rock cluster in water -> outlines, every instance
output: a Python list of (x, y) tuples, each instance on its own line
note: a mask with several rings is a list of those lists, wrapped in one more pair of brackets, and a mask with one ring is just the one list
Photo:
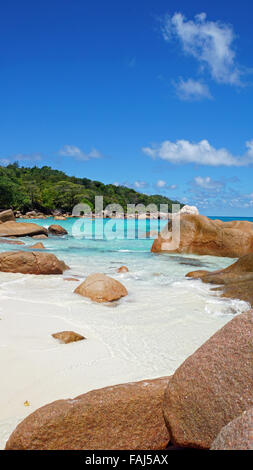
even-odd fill
[[(154, 241), (151, 251), (156, 252), (178, 253), (204, 255), (218, 256), (236, 258), (253, 252), (253, 223), (246, 221), (239, 221), (223, 222), (219, 220), (212, 220), (204, 216), (195, 214), (182, 213), (169, 221), (167, 226)], [(178, 240), (176, 238), (172, 239), (172, 226), (178, 221), (180, 228), (180, 236)]]
[(48, 232), (47, 229), (34, 223), (26, 223), (24, 222), (18, 223), (15, 221), (10, 221), (0, 224), (0, 237), (13, 237), (11, 236), (19, 237), (34, 236), (43, 235), (48, 236)]
[[(69, 233), (62, 226), (54, 224), (50, 225), (48, 229), (39, 225), (35, 223), (26, 222), (16, 223), (16, 218), (12, 210), (8, 210), (0, 212), (0, 237), (27, 237), (27, 236), (39, 238), (47, 238), (48, 234), (60, 236)], [(33, 211), (27, 214), (30, 214), (30, 218), (38, 218), (37, 213)], [(65, 217), (58, 217), (57, 220), (65, 220)]]

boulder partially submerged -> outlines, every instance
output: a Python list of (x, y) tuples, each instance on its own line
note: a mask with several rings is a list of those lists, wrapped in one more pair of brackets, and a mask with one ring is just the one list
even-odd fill
[(176, 371), (169, 382), (165, 393), (164, 404), (164, 416), (173, 444), (183, 447), (209, 448), (221, 429), (231, 421), (253, 406), (253, 312), (252, 310), (235, 317), (217, 332), (181, 365)]
[(33, 274), (39, 275), (43, 274), (47, 275), (54, 274), (62, 274), (65, 270), (69, 269), (67, 265), (62, 261), (59, 260), (54, 254), (48, 253), (34, 252), (14, 251), (12, 252), (6, 252), (0, 253), (0, 271), (12, 273)]
[(11, 236), (20, 237), (44, 235), (46, 238), (48, 234), (48, 233), (46, 228), (41, 226), (34, 223), (29, 223), (21, 222), (21, 223), (14, 221), (9, 221), (1, 224), (0, 225), (0, 237), (13, 237)]
[[(202, 215), (183, 213), (174, 217), (162, 231), (158, 237), (154, 242), (151, 251), (156, 252), (178, 253), (217, 256), (236, 258), (253, 252), (253, 223), (246, 221), (239, 221), (223, 222), (219, 220), (212, 220)], [(172, 238), (172, 225), (177, 223), (181, 233), (176, 236), (177, 229), (174, 230), (174, 237)]]
[(164, 423), (162, 411), (162, 402), (165, 388), (169, 381), (169, 377), (119, 385), (92, 391), (73, 399), (56, 401), (37, 410), (20, 423), (10, 437), (6, 445), (6, 450), (127, 450), (154, 450), (165, 449), (170, 439), (169, 434)]
[(67, 230), (65, 230), (62, 226), (54, 224), (52, 225), (50, 225), (48, 229), (48, 232), (53, 235), (60, 236), (68, 234)]
[(222, 286), (211, 290), (221, 292), (223, 297), (238, 299), (248, 302), (253, 306), (253, 254), (249, 254), (240, 258), (234, 263), (226, 268), (212, 272), (206, 271), (194, 271), (187, 274), (186, 276), (191, 278), (200, 279), (206, 283), (221, 285)]
[(110, 302), (118, 300), (122, 297), (126, 296), (128, 293), (125, 287), (118, 281), (110, 277), (100, 273), (94, 273), (96, 274), (89, 275), (84, 282), (77, 287), (74, 292), (82, 296), (87, 297), (94, 301), (99, 302)]

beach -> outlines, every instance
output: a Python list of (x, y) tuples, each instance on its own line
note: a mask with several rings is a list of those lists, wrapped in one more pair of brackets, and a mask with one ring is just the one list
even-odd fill
[[(73, 224), (82, 224), (81, 220), (68, 219), (60, 224), (68, 230), (69, 235), (62, 237), (53, 237), (43, 240), (45, 248), (67, 263), (70, 268), (64, 275), (44, 276), (0, 273), (0, 332), (2, 385), (0, 392), (1, 415), (0, 426), (0, 447), (4, 448), (6, 440), (19, 422), (37, 408), (57, 399), (72, 398), (90, 390), (121, 383), (171, 375), (183, 361), (220, 328), (238, 314), (250, 308), (247, 303), (237, 300), (223, 299), (211, 291), (210, 285), (184, 278), (186, 273), (195, 269), (215, 270), (230, 265), (233, 260), (229, 258), (219, 258), (207, 256), (154, 254), (150, 252), (153, 240), (144, 238), (123, 239), (126, 221), (116, 221), (120, 225), (116, 240), (112, 235), (105, 239), (88, 239), (73, 230)], [(128, 289), (128, 296), (111, 304), (99, 304), (73, 293), (75, 289), (90, 273), (101, 272), (120, 281)], [(84, 336), (87, 340), (65, 345), (58, 342), (50, 335), (65, 330), (72, 330)], [(49, 219), (33, 221), (46, 227), (53, 221)], [(143, 235), (146, 230), (145, 221), (139, 221), (139, 230)], [(23, 238), (25, 251), (35, 240)], [(130, 270), (126, 273), (117, 273), (117, 269), (124, 264)], [(136, 230), (135, 221), (128, 221), (130, 234)], [(156, 230), (155, 221), (150, 221), (150, 230)], [(21, 248), (10, 245), (7, 249), (16, 250)], [(6, 245), (0, 245), (0, 251), (6, 251)], [(30, 406), (23, 406), (27, 400)], [(65, 278), (77, 279), (71, 281)]]

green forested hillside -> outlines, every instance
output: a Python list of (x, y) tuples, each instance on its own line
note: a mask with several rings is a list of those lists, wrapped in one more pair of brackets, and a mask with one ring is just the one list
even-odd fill
[(153, 203), (159, 206), (161, 204), (168, 204), (170, 209), (172, 203), (178, 201), (173, 201), (161, 195), (155, 195), (149, 196), (137, 192), (124, 186), (117, 186), (110, 184), (106, 185), (98, 181), (94, 181), (84, 178), (70, 177), (61, 171), (55, 170), (47, 166), (41, 168), (35, 167), (31, 168), (19, 167), (16, 162), (5, 167), (0, 166), (0, 209), (5, 209), (10, 208), (24, 212), (30, 210), (38, 210), (49, 214), (52, 210), (59, 209), (65, 212), (71, 212), (73, 207), (80, 202), (88, 203), (93, 210), (94, 207), (95, 196), (103, 196), (104, 200), (104, 207), (112, 203), (120, 204), (126, 212), (127, 204), (142, 204), (146, 205)]

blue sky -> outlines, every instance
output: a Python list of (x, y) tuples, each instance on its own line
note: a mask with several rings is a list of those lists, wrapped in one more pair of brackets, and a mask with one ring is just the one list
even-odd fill
[(0, 164), (18, 160), (21, 166), (48, 165), (65, 171), (69, 174), (98, 180), (108, 183), (126, 184), (149, 194), (160, 193), (198, 207), (201, 213), (208, 215), (253, 216), (253, 189), (252, 185), (253, 143), (252, 109), (253, 105), (253, 36), (252, 32), (253, 6), (251, 0), (232, 1), (176, 0), (130, 0), (126, 1), (106, 0), (37, 0), (13, 0), (1, 4), (0, 25)]

